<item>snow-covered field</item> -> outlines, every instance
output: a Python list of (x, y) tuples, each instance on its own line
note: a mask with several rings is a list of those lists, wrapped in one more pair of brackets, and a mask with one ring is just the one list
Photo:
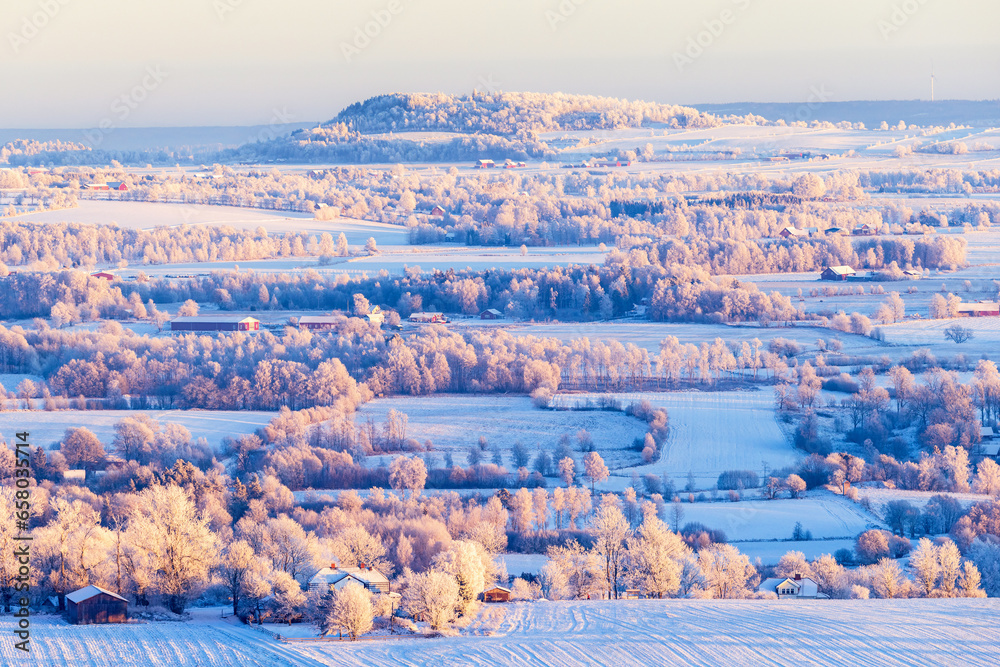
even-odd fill
[(260, 633), (205, 616), (188, 623), (164, 622), (122, 625), (71, 626), (47, 616), (32, 619), (31, 654), (22, 654), (13, 647), (13, 620), (8, 614), (0, 622), (0, 664), (39, 667), (319, 667), (337, 665), (401, 666), (436, 665), (442, 667), (512, 665), (567, 667), (581, 665), (682, 665), (699, 666), (740, 665), (777, 665), (785, 667), (852, 665), (871, 667), (974, 667), (995, 665), (1000, 639), (995, 622), (1000, 603), (992, 599), (905, 599), (901, 600), (749, 601), (643, 600), (518, 603), (488, 607), (492, 614), (480, 616), (461, 637), (411, 640), (280, 643)]
[[(682, 488), (689, 472), (694, 476), (699, 488), (708, 488), (715, 484), (720, 473), (729, 470), (755, 470), (759, 475), (765, 462), (772, 470), (795, 464), (802, 456), (786, 440), (776, 421), (772, 391), (738, 392), (709, 392), (686, 391), (680, 392), (611, 394), (627, 404), (647, 399), (654, 406), (667, 408), (669, 414), (670, 432), (665, 451), (658, 462), (629, 469), (641, 474), (666, 474), (678, 481), (678, 488)], [(572, 405), (590, 395), (561, 394), (556, 397), (557, 404)]]
[(991, 496), (980, 494), (925, 491), (897, 489), (858, 487), (859, 498), (869, 498), (875, 508), (882, 506), (891, 501), (905, 500), (921, 510), (934, 495), (945, 495), (958, 501), (964, 508), (979, 502), (987, 502), (991, 500)]
[(631, 343), (654, 354), (659, 354), (661, 341), (669, 336), (676, 336), (681, 344), (711, 342), (718, 338), (731, 343), (751, 342), (756, 337), (766, 346), (772, 339), (779, 338), (796, 341), (802, 349), (815, 351), (817, 339), (843, 340), (845, 349), (858, 337), (824, 328), (811, 326), (777, 327), (742, 326), (715, 324), (664, 323), (631, 320), (593, 323), (544, 323), (507, 325), (512, 335), (520, 336), (553, 337), (567, 342), (588, 337), (592, 341)]
[(203, 436), (212, 447), (217, 448), (225, 437), (252, 433), (269, 422), (277, 413), (250, 411), (173, 410), (145, 410), (141, 411), (121, 410), (87, 411), (67, 410), (63, 411), (28, 411), (0, 412), (0, 438), (13, 443), (15, 433), (24, 430), (30, 432), (32, 444), (46, 446), (58, 443), (67, 428), (85, 427), (92, 431), (107, 447), (114, 437), (114, 424), (124, 418), (143, 412), (162, 425), (169, 423), (179, 424), (189, 430), (193, 440)]
[[(684, 513), (681, 525), (691, 522), (699, 522), (710, 528), (721, 529), (729, 540), (785, 540), (791, 538), (796, 522), (801, 522), (803, 529), (811, 531), (815, 539), (852, 538), (870, 526), (878, 523), (875, 518), (853, 503), (831, 495), (791, 499), (743, 501), (735, 503), (724, 502), (681, 504)], [(784, 543), (795, 546), (799, 542)], [(790, 546), (785, 550), (793, 550), (794, 546)]]
[[(907, 321), (881, 327), (887, 342), (906, 345), (930, 346), (934, 352), (940, 351), (950, 354), (964, 353), (977, 356), (989, 348), (994, 349), (1000, 341), (1000, 317), (981, 317), (979, 318), (967, 318)], [(954, 324), (973, 331), (974, 337), (965, 343), (959, 344), (946, 340), (943, 331)]]
[[(553, 452), (561, 436), (567, 434), (573, 438), (580, 429), (586, 429), (609, 467), (638, 461), (638, 454), (630, 450), (633, 440), (644, 436), (647, 427), (640, 420), (615, 412), (593, 411), (552, 411), (535, 408), (527, 397), (442, 395), (430, 397), (400, 397), (374, 400), (361, 407), (358, 413), (359, 424), (370, 416), (381, 426), (391, 408), (408, 416), (407, 436), (422, 442), (430, 438), (437, 452), (452, 451), (456, 462), (465, 465), (465, 453), (484, 435), (491, 448), (498, 445), (504, 452), (504, 466), (511, 467), (510, 450), (518, 440), (530, 450), (533, 458), (538, 450)], [(492, 454), (488, 452), (485, 457), (488, 462)]]

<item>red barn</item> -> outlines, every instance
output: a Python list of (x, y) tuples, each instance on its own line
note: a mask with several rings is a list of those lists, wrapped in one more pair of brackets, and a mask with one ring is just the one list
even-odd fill
[(66, 595), (67, 610), (70, 622), (74, 624), (92, 624), (123, 623), (127, 621), (127, 599), (121, 596), (93, 585), (91, 585)]
[(996, 302), (987, 302), (981, 301), (974, 303), (963, 303), (958, 306), (957, 311), (958, 316), (976, 317), (993, 316), (1000, 316), (1000, 305)]
[(821, 275), (821, 280), (840, 281), (845, 281), (857, 274), (853, 268), (846, 266), (834, 266), (824, 269)]
[(483, 598), (484, 602), (509, 602), (510, 600), (511, 590), (500, 586), (495, 586), (489, 589), (488, 589), (483, 592)]
[(108, 182), (107, 185), (109, 190), (124, 191), (128, 191), (128, 186), (123, 182)]

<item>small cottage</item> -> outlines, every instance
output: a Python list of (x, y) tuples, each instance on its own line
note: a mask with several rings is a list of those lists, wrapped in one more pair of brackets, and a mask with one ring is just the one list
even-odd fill
[(770, 578), (761, 583), (759, 589), (762, 593), (766, 591), (775, 593), (779, 599), (789, 598), (808, 599), (819, 599), (829, 597), (818, 592), (818, 584), (809, 578), (797, 573), (791, 577), (785, 578)]

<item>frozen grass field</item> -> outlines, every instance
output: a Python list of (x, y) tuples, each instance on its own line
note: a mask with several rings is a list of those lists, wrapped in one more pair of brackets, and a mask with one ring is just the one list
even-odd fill
[[(760, 472), (765, 461), (772, 470), (795, 464), (802, 456), (786, 440), (776, 421), (773, 403), (773, 393), (769, 391), (745, 392), (685, 392), (610, 394), (627, 404), (647, 399), (653, 406), (666, 408), (669, 414), (670, 432), (664, 453), (658, 462), (631, 468), (640, 474), (666, 474), (678, 481), (678, 488), (682, 488), (689, 471), (694, 475), (698, 488), (707, 488), (715, 484), (720, 473), (727, 470), (745, 469)], [(570, 405), (591, 395), (576, 395), (564, 394), (556, 397), (557, 404)]]
[[(587, 430), (608, 466), (633, 464), (639, 460), (639, 454), (630, 449), (634, 439), (643, 437), (646, 431), (645, 423), (618, 412), (590, 411), (554, 411), (535, 408), (527, 397), (507, 397), (452, 395), (430, 397), (403, 397), (374, 400), (359, 408), (357, 421), (361, 424), (369, 415), (381, 426), (391, 408), (408, 415), (407, 435), (422, 443), (429, 438), (437, 452), (451, 451), (455, 456), (455, 462), (464, 465), (465, 455), (481, 436), (485, 437), (491, 448), (498, 445), (504, 452), (504, 465), (510, 467), (510, 450), (518, 440), (529, 449), (533, 457), (538, 449), (553, 452), (561, 436), (566, 433), (573, 438), (574, 453), (582, 457), (575, 448), (575, 435), (581, 429)], [(484, 458), (489, 461), (491, 455), (489, 451)]]
[(510, 334), (517, 336), (535, 336), (541, 338), (556, 338), (565, 342), (586, 338), (592, 341), (631, 343), (654, 354), (659, 354), (661, 341), (669, 336), (676, 336), (680, 343), (699, 345), (703, 342), (711, 343), (718, 337), (729, 343), (751, 342), (755, 337), (762, 342), (764, 351), (771, 340), (781, 338), (797, 342), (804, 351), (817, 351), (817, 339), (840, 340), (847, 351), (860, 343), (867, 346), (875, 343), (869, 339), (842, 333), (821, 327), (802, 325), (790, 327), (762, 327), (751, 324), (744, 325), (671, 323), (630, 320), (592, 323), (558, 323), (518, 324), (509, 326)]
[(345, 642), (278, 642), (261, 633), (217, 620), (218, 609), (195, 611), (192, 623), (162, 622), (122, 625), (71, 626), (52, 617), (33, 617), (31, 653), (26, 655), (13, 648), (11, 617), (0, 620), (0, 664), (39, 667), (231, 667), (415, 666), (436, 665), (441, 667), (511, 665), (549, 666), (553, 667), (659, 665), (717, 666), (722, 665), (777, 665), (785, 667), (855, 665), (866, 667), (974, 667), (995, 665), (1000, 639), (994, 620), (1000, 609), (997, 599), (906, 599), (902, 600), (749, 601), (640, 600), (518, 603), (487, 607), (491, 613), (480, 616), (461, 637), (431, 639)]
[(28, 411), (0, 412), (0, 437), (8, 442), (14, 442), (14, 433), (24, 429), (30, 432), (32, 444), (48, 447), (61, 439), (66, 429), (78, 427), (85, 427), (92, 431), (105, 446), (110, 444), (114, 436), (114, 424), (124, 418), (143, 412), (162, 425), (169, 423), (179, 424), (189, 430), (193, 441), (204, 436), (212, 447), (217, 449), (225, 437), (252, 433), (269, 422), (277, 413), (248, 411), (174, 410), (114, 410), (92, 411), (66, 410), (62, 411)]
[[(737, 503), (724, 502), (683, 504), (684, 517), (681, 523), (698, 522), (708, 527), (724, 531), (728, 540), (790, 540), (796, 522), (801, 522), (804, 529), (811, 531), (814, 539), (851, 538), (862, 532), (870, 525), (881, 524), (857, 505), (833, 496), (822, 496), (797, 499), (790, 499), (742, 501)], [(786, 542), (784, 551), (797, 550), (797, 542)]]

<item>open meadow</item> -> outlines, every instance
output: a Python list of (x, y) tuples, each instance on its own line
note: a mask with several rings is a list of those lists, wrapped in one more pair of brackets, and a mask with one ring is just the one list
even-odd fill
[[(261, 667), (397, 666), (486, 667), (499, 664), (545, 667), (683, 665), (711, 667), (734, 665), (791, 667), (841, 665), (877, 667), (992, 667), (1000, 650), (1000, 634), (993, 620), (1000, 608), (995, 600), (924, 600), (710, 601), (694, 600), (647, 600), (540, 602), (490, 606), (459, 636), (425, 639), (342, 642), (279, 642), (265, 635), (218, 619), (219, 609), (197, 610), (189, 623), (159, 622), (104, 626), (72, 626), (48, 616), (32, 619), (32, 653), (20, 655), (9, 641), (0, 642), (0, 659), (4, 664), (49, 667)], [(10, 617), (0, 621), (4, 635), (14, 627)]]

